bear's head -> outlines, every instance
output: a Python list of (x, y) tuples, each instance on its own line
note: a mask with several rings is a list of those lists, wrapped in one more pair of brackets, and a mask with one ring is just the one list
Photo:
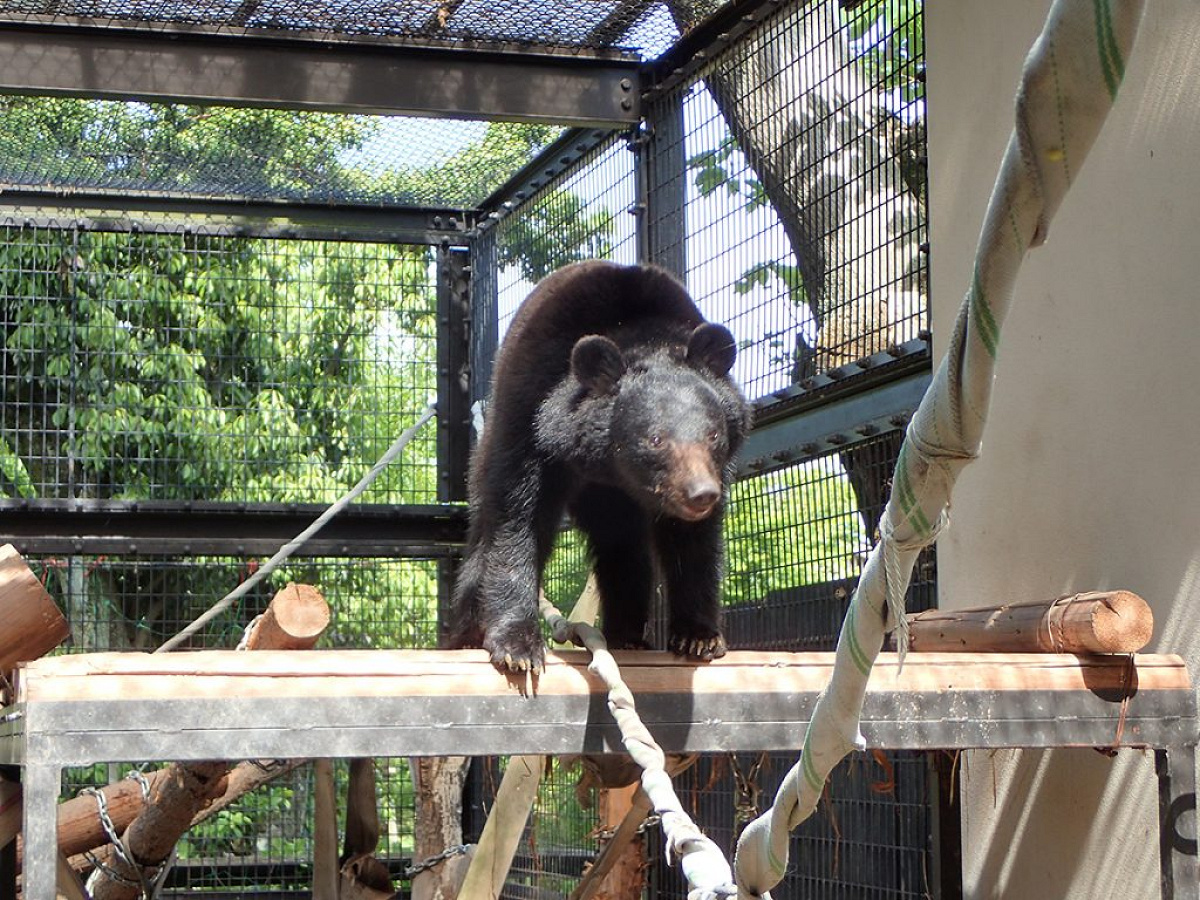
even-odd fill
[(612, 468), (622, 487), (652, 512), (688, 521), (699, 521), (711, 515), (723, 498), (728, 461), (744, 436), (745, 422), (744, 402), (728, 376), (736, 355), (736, 345), (730, 332), (720, 324), (704, 323), (691, 332), (685, 345), (669, 344), (648, 347), (627, 356), (613, 340), (597, 334), (584, 337), (575, 344), (571, 359), (572, 371), (581, 386), (594, 396), (611, 396), (612, 410), (609, 440)]

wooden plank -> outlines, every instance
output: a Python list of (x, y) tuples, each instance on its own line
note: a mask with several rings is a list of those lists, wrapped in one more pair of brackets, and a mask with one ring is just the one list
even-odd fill
[(1106, 653), (1134, 653), (1144, 648), (1153, 634), (1153, 613), (1145, 600), (1132, 592), (1119, 590), (1076, 594), (1039, 602), (964, 609), (934, 609), (908, 616), (910, 651)]
[[(23, 667), (17, 698), (22, 702), (176, 700), (215, 698), (392, 697), (409, 696), (512, 697), (517, 690), (491, 667), (482, 651), (258, 651), (252, 654), (218, 651), (170, 655), (98, 654), (38, 660)], [(909, 655), (902, 671), (894, 655), (882, 654), (871, 677), (868, 692), (933, 692), (1059, 690), (1191, 690), (1187, 669), (1180, 657), (1155, 655), (1082, 657), (1051, 654), (935, 654)], [(623, 673), (634, 694), (738, 694), (819, 692), (827, 683), (833, 659), (830, 653), (735, 653), (712, 663), (691, 663), (656, 653), (622, 653)], [(586, 653), (568, 651), (549, 655), (547, 668), (537, 684), (537, 696), (583, 696), (603, 693), (603, 685), (586, 670)]]

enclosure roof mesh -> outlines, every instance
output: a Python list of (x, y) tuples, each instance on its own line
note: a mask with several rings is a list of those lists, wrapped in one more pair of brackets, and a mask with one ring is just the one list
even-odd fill
[[(67, 98), (0, 96), (0, 192), (19, 190), (95, 193), (127, 197), (140, 195), (406, 207), (475, 208), (564, 131), (561, 127), (298, 111), (261, 110)], [(109, 26), (146, 32), (167, 31), (336, 39), (344, 43), (440, 45), (448, 49), (502, 47), (509, 53), (587, 53), (618, 51), (648, 60), (659, 56), (724, 0), (386, 0), (0, 0), (0, 24), (62, 28)]]
[(0, 21), (72, 23), (158, 28), (217, 30), (228, 33), (287, 33), (304, 36), (338, 36), (344, 38), (411, 38), (450, 44), (517, 44), (532, 48), (623, 49), (634, 51), (647, 58), (657, 56), (675, 40), (680, 23), (685, 28), (720, 5), (722, 0), (674, 0), (670, 4), (653, 0), (392, 0), (383, 3), (358, 0), (92, 0), (3, 0), (0, 4)]
[(0, 97), (0, 189), (18, 197), (19, 190), (113, 196), (456, 209), (473, 209), (564, 130), (542, 125), (327, 113), (53, 98)]

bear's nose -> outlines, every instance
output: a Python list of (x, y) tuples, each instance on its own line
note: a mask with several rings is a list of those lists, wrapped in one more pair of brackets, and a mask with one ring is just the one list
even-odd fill
[(702, 479), (694, 479), (687, 485), (684, 499), (690, 510), (696, 513), (705, 514), (716, 504), (720, 496), (719, 484), (710, 479), (704, 478)]

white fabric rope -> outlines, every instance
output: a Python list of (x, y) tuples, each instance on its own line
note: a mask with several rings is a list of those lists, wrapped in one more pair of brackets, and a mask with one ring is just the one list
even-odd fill
[(703, 833), (683, 808), (665, 768), (665, 755), (637, 714), (633, 694), (623, 680), (618, 667), (600, 631), (589, 624), (570, 621), (542, 595), (539, 603), (541, 614), (550, 626), (555, 642), (582, 644), (591, 654), (590, 671), (603, 681), (608, 690), (608, 706), (619, 727), (626, 750), (642, 770), (641, 786), (661, 820), (668, 862), (678, 859), (689, 886), (688, 900), (715, 900), (736, 895), (731, 868), (719, 847)]
[(419, 430), (436, 415), (436, 405), (431, 400), (416, 422), (402, 433), (364, 476), (344, 495), (327, 508), (324, 512), (299, 534), (281, 548), (252, 575), (182, 630), (157, 648), (154, 653), (170, 651), (184, 642), (252, 589), (289, 558), (333, 518), (361, 495), (376, 479), (387, 466), (396, 459)]
[(888, 626), (894, 626), (902, 662), (907, 646), (903, 601), (916, 557), (947, 522), (952, 488), (961, 470), (978, 455), (991, 394), (1000, 329), (1012, 297), (1017, 272), (1028, 250), (1043, 243), (1051, 220), (1094, 141), (1115, 98), (1142, 14), (1143, 0), (1055, 0), (1042, 33), (1027, 58), (1016, 102), (1016, 123), (991, 198), (978, 244), (972, 284), (963, 301), (946, 355), (909, 427), (897, 462), (892, 491), (880, 524), (881, 538), (868, 559), (844, 620), (830, 682), (818, 698), (799, 758), (785, 778), (771, 808), (749, 825), (738, 840), (735, 868), (740, 900), (766, 897), (787, 871), (789, 832), (813, 813), (831, 769), (851, 750), (865, 748), (859, 722), (868, 679)]

